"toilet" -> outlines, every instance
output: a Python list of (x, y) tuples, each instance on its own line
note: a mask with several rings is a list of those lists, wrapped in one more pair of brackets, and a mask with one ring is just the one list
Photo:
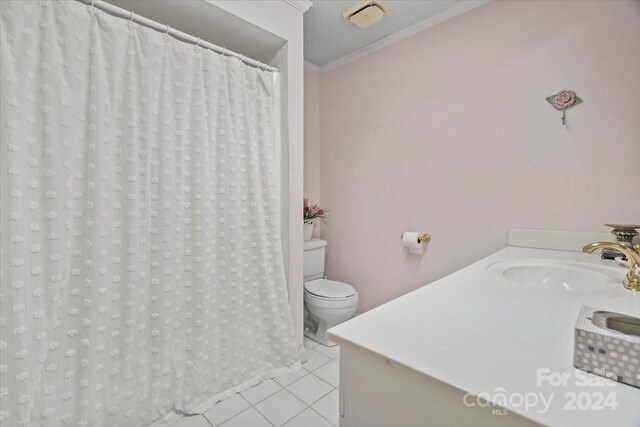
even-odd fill
[(327, 339), (326, 330), (349, 319), (355, 315), (358, 303), (358, 295), (355, 289), (350, 285), (340, 282), (326, 279), (324, 274), (326, 241), (318, 239), (313, 239), (304, 243), (304, 266), (305, 336), (325, 346), (333, 346), (337, 344)]

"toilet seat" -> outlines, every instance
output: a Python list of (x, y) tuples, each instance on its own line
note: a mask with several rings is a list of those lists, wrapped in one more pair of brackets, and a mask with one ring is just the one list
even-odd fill
[(305, 290), (304, 297), (304, 301), (307, 306), (312, 306), (329, 310), (341, 310), (350, 308), (354, 308), (354, 313), (356, 307), (358, 303), (358, 296), (357, 294), (347, 298), (341, 299), (332, 299), (319, 297), (310, 293)]
[(317, 279), (304, 283), (304, 288), (306, 294), (318, 299), (329, 300), (345, 300), (350, 299), (357, 294), (354, 288), (350, 285), (341, 282), (324, 279)]

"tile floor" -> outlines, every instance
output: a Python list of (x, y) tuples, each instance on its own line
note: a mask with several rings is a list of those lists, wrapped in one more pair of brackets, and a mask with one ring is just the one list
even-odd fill
[(307, 351), (307, 360), (303, 365), (303, 369), (293, 373), (264, 381), (258, 385), (221, 401), (203, 415), (184, 417), (172, 423), (170, 427), (289, 427), (327, 427), (338, 426), (339, 360), (340, 352), (339, 347), (325, 347), (305, 338), (305, 347)]

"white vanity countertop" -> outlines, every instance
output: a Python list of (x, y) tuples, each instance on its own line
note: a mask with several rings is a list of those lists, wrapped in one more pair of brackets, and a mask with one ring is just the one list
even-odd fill
[[(576, 375), (587, 374), (573, 367), (574, 327), (582, 304), (602, 309), (640, 317), (640, 293), (625, 290), (621, 282), (605, 291), (585, 292), (555, 291), (530, 287), (509, 281), (486, 269), (489, 265), (498, 261), (513, 259), (554, 259), (609, 266), (616, 265), (614, 261), (601, 261), (599, 254), (588, 255), (583, 253), (515, 247), (508, 247), (450, 275), (374, 309), (329, 330), (331, 338), (338, 343), (357, 345), (414, 370), (442, 381), (474, 395), (483, 393), (496, 394), (496, 389), (504, 389), (507, 396), (516, 393), (535, 393), (553, 397), (549, 409), (540, 413), (541, 405), (528, 411), (510, 403), (502, 407), (542, 424), (553, 426), (640, 426), (640, 389), (619, 383), (596, 387), (581, 386)], [(564, 405), (571, 403), (565, 393), (577, 395), (586, 393), (595, 401), (594, 393), (615, 393), (616, 410), (566, 410)], [(571, 375), (565, 387), (553, 387), (548, 380), (537, 386), (538, 368)], [(622, 279), (626, 270), (616, 266), (616, 271)], [(596, 381), (602, 377), (588, 375), (589, 379)]]

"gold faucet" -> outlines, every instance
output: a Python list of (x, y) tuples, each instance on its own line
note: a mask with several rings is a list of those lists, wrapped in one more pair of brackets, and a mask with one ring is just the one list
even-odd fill
[(626, 276), (623, 283), (624, 283), (625, 288), (634, 291), (640, 291), (640, 245), (636, 245), (632, 247), (612, 242), (595, 242), (597, 243), (592, 243), (583, 247), (583, 252), (587, 253), (591, 253), (598, 249), (604, 249), (602, 248), (612, 249), (622, 253), (628, 258), (629, 266), (629, 271)]

